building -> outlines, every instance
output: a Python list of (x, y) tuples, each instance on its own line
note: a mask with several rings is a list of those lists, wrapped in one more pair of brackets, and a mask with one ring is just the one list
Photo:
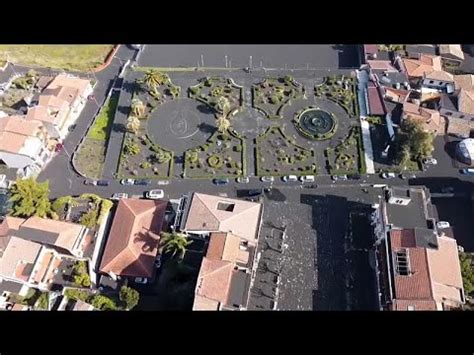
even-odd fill
[(207, 250), (202, 262), (196, 286), (193, 310), (242, 310), (246, 309), (248, 300), (251, 278), (253, 254), (255, 250), (248, 242), (231, 233), (218, 233), (211, 233)]
[(469, 138), (472, 130), (474, 130), (474, 115), (467, 114), (454, 110), (440, 109), (440, 114), (446, 119), (447, 123), (447, 134), (457, 137), (462, 138)]
[(455, 84), (455, 90), (459, 90), (463, 89), (468, 90), (474, 90), (474, 75), (472, 74), (464, 74), (462, 75), (454, 75), (453, 77)]
[(26, 117), (30, 120), (37, 120), (43, 122), (48, 131), (50, 136), (62, 140), (66, 137), (69, 127), (74, 123), (87, 102), (87, 97), (92, 93), (93, 89), (89, 80), (79, 78), (64, 74), (59, 74), (50, 81), (47, 77), (41, 85), (46, 85), (40, 95), (38, 104), (29, 108)]
[(166, 209), (169, 201), (159, 200), (121, 199), (118, 204), (100, 264), (99, 270), (102, 274), (106, 274), (115, 279), (119, 277), (132, 277), (153, 278), (155, 269), (155, 261), (158, 255), (158, 251), (160, 234), (166, 226), (165, 215)]
[(402, 120), (412, 120), (420, 123), (424, 130), (428, 132), (432, 133), (436, 135), (441, 135), (445, 134), (445, 121), (438, 111), (422, 107), (415, 103), (410, 102), (406, 101), (403, 105), (403, 109)]
[(447, 72), (440, 70), (435, 70), (431, 72), (426, 72), (423, 77), (421, 91), (429, 91), (431, 90), (447, 92), (449, 94), (453, 93), (455, 85), (454, 84), (454, 79), (453, 75)]
[(458, 94), (458, 110), (462, 112), (470, 114), (474, 114), (474, 90), (470, 90), (460, 89), (459, 93)]
[(380, 302), (382, 310), (445, 310), (461, 306), (464, 302), (464, 295), (457, 244), (455, 240), (442, 231), (437, 229), (435, 215), (430, 200), (429, 192), (424, 188), (393, 188), (386, 190), (386, 194), (381, 200), (374, 214), (375, 231), (377, 239), (376, 243)]
[(399, 61), (403, 64), (401, 66), (403, 71), (406, 72), (409, 78), (423, 78), (425, 74), (430, 73), (434, 71), (442, 71), (441, 57), (437, 56), (430, 55), (424, 54), (420, 54), (418, 59), (404, 58)]
[(256, 245), (260, 229), (263, 206), (259, 203), (252, 202), (229, 198), (198, 193), (193, 193), (189, 204), (185, 209), (182, 221), (181, 230), (188, 233), (204, 237), (208, 237), (213, 232), (217, 232), (232, 233), (242, 239), (247, 241), (252, 245)]
[(456, 158), (460, 161), (468, 165), (473, 166), (474, 164), (474, 139), (472, 138), (466, 138), (468, 139), (464, 139), (457, 144), (456, 149)]
[(413, 45), (406, 45), (405, 47), (408, 57), (417, 59), (420, 55), (424, 54), (431, 55), (435, 56), (437, 53), (437, 46), (430, 44), (417, 44)]
[(462, 50), (461, 45), (457, 44), (440, 44), (439, 47), (439, 53), (442, 59), (447, 62), (457, 65), (461, 64), (464, 60), (465, 59), (464, 54)]
[(52, 157), (57, 142), (52, 142), (46, 129), (42, 122), (35, 120), (28, 120), (21, 116), (8, 116), (0, 118), (0, 162), (3, 162), (8, 168), (19, 169), (20, 175), (27, 176), (33, 172), (39, 172), (44, 165), (49, 162)]

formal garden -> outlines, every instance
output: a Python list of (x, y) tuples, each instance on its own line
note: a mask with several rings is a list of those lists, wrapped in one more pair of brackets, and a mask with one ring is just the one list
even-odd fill
[(226, 116), (230, 113), (235, 114), (242, 104), (243, 97), (242, 94), (242, 88), (234, 83), (232, 79), (221, 77), (209, 77), (200, 79), (198, 84), (190, 87), (188, 91), (189, 97), (204, 103), (214, 110), (216, 114)]
[(246, 152), (244, 140), (231, 130), (228, 130), (222, 133), (217, 130), (211, 137), (205, 145), (186, 151), (184, 158), (184, 177), (189, 178), (213, 178), (236, 177), (246, 175), (246, 169), (245, 162)]
[(252, 100), (253, 107), (261, 111), (268, 119), (278, 119), (282, 118), (282, 110), (285, 105), (290, 103), (290, 100), (296, 100), (304, 97), (304, 87), (289, 75), (282, 78), (268, 78), (259, 83), (252, 86)]
[(356, 89), (356, 80), (354, 77), (336, 76), (330, 76), (325, 78), (324, 83), (315, 86), (314, 89), (315, 96), (319, 98), (323, 97), (336, 103), (344, 109), (350, 117), (358, 117), (359, 113), (358, 109)]
[(26, 108), (28, 99), (33, 95), (39, 91), (36, 87), (39, 77), (39, 73), (33, 70), (29, 70), (28, 72), (18, 77), (13, 80), (10, 86), (0, 97), (0, 110), (1, 110), (8, 114), (16, 114), (19, 109), (23, 107)]
[(135, 88), (130, 109), (130, 113), (127, 122), (127, 131), (124, 137), (117, 175), (120, 178), (156, 178), (154, 179), (170, 178), (173, 169), (174, 153), (162, 147), (153, 141), (148, 134), (148, 121), (160, 119), (152, 116), (158, 106), (175, 99), (181, 94), (181, 88), (173, 84), (168, 75), (155, 70), (151, 70), (146, 72), (143, 78), (137, 80), (135, 84)]
[(334, 148), (330, 147), (326, 148), (325, 154), (327, 161), (327, 170), (332, 175), (344, 175), (365, 174), (366, 171), (365, 160), (364, 156), (361, 130), (359, 126), (353, 126), (350, 130), (348, 136), (335, 146)]
[(314, 175), (318, 172), (315, 162), (315, 154), (313, 150), (305, 148), (296, 144), (294, 139), (287, 137), (281, 128), (275, 126), (270, 128), (256, 139), (256, 153), (255, 162), (257, 175), (262, 176), (309, 175)]

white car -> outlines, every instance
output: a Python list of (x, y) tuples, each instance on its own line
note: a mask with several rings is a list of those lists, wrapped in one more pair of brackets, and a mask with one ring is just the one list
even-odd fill
[(274, 177), (272, 176), (264, 176), (259, 179), (263, 182), (274, 182)]
[(315, 181), (315, 177), (312, 175), (305, 175), (300, 177), (300, 181), (304, 183), (313, 183)]
[(159, 180), (158, 183), (158, 185), (167, 185), (171, 182), (168, 180)]
[(381, 174), (381, 177), (384, 179), (392, 179), (396, 177), (395, 173), (391, 172), (387, 173), (385, 172)]
[(298, 177), (295, 175), (287, 175), (289, 176), (284, 176), (282, 177), (282, 181), (287, 182), (294, 182), (298, 181)]
[(437, 165), (437, 160), (434, 158), (425, 158), (427, 159), (423, 159), (423, 163), (429, 165)]
[(134, 185), (135, 179), (123, 179), (119, 182), (123, 185)]
[(111, 199), (114, 200), (127, 199), (129, 195), (126, 193), (115, 193), (113, 194)]
[(151, 190), (146, 193), (146, 197), (150, 199), (160, 199), (164, 198), (164, 191), (160, 189), (154, 189), (156, 190)]
[(135, 283), (143, 284), (147, 284), (148, 283), (148, 279), (147, 278), (137, 277), (134, 280)]
[(437, 225), (436, 223), (438, 229), (443, 229), (450, 228), (450, 223), (445, 221), (439, 221), (438, 223), (437, 221)]
[(239, 183), (249, 183), (249, 177), (240, 177), (236, 178), (236, 181)]

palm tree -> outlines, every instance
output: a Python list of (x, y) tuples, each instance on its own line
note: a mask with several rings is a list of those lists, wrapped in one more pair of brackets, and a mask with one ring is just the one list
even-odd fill
[(139, 117), (143, 117), (145, 112), (145, 106), (143, 102), (139, 99), (137, 98), (133, 98), (131, 104), (131, 110), (134, 116)]
[(137, 135), (140, 128), (140, 123), (139, 119), (135, 116), (130, 116), (127, 121), (127, 129)]
[(224, 96), (220, 96), (217, 101), (216, 106), (216, 108), (222, 112), (224, 117), (225, 117), (230, 109), (230, 103), (228, 98)]
[(171, 253), (173, 257), (178, 253), (181, 259), (183, 258), (186, 252), (186, 248), (193, 242), (187, 239), (187, 236), (184, 234), (175, 232), (169, 233), (163, 232), (161, 235), (161, 242), (160, 242), (163, 247), (163, 251), (166, 253)]
[(219, 133), (224, 133), (229, 129), (230, 125), (230, 121), (224, 116), (220, 116), (217, 120), (217, 129)]
[(161, 79), (161, 73), (155, 69), (151, 69), (146, 72), (143, 78), (143, 83), (145, 83), (148, 88), (153, 91), (156, 91), (156, 88), (160, 85)]

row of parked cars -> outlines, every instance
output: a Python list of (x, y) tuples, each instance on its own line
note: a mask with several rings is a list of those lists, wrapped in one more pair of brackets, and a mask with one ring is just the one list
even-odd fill
[[(295, 175), (281, 176), (281, 180), (285, 182), (297, 182), (298, 180), (304, 183), (311, 183), (315, 181), (315, 176), (311, 175), (300, 176), (299, 178)], [(227, 185), (230, 181), (226, 178), (213, 179), (213, 183), (217, 185)], [(259, 179), (263, 182), (273, 183), (275, 181), (275, 177), (271, 176), (264, 176)], [(245, 184), (250, 182), (249, 177), (240, 177), (236, 178), (237, 183), (241, 183)]]

